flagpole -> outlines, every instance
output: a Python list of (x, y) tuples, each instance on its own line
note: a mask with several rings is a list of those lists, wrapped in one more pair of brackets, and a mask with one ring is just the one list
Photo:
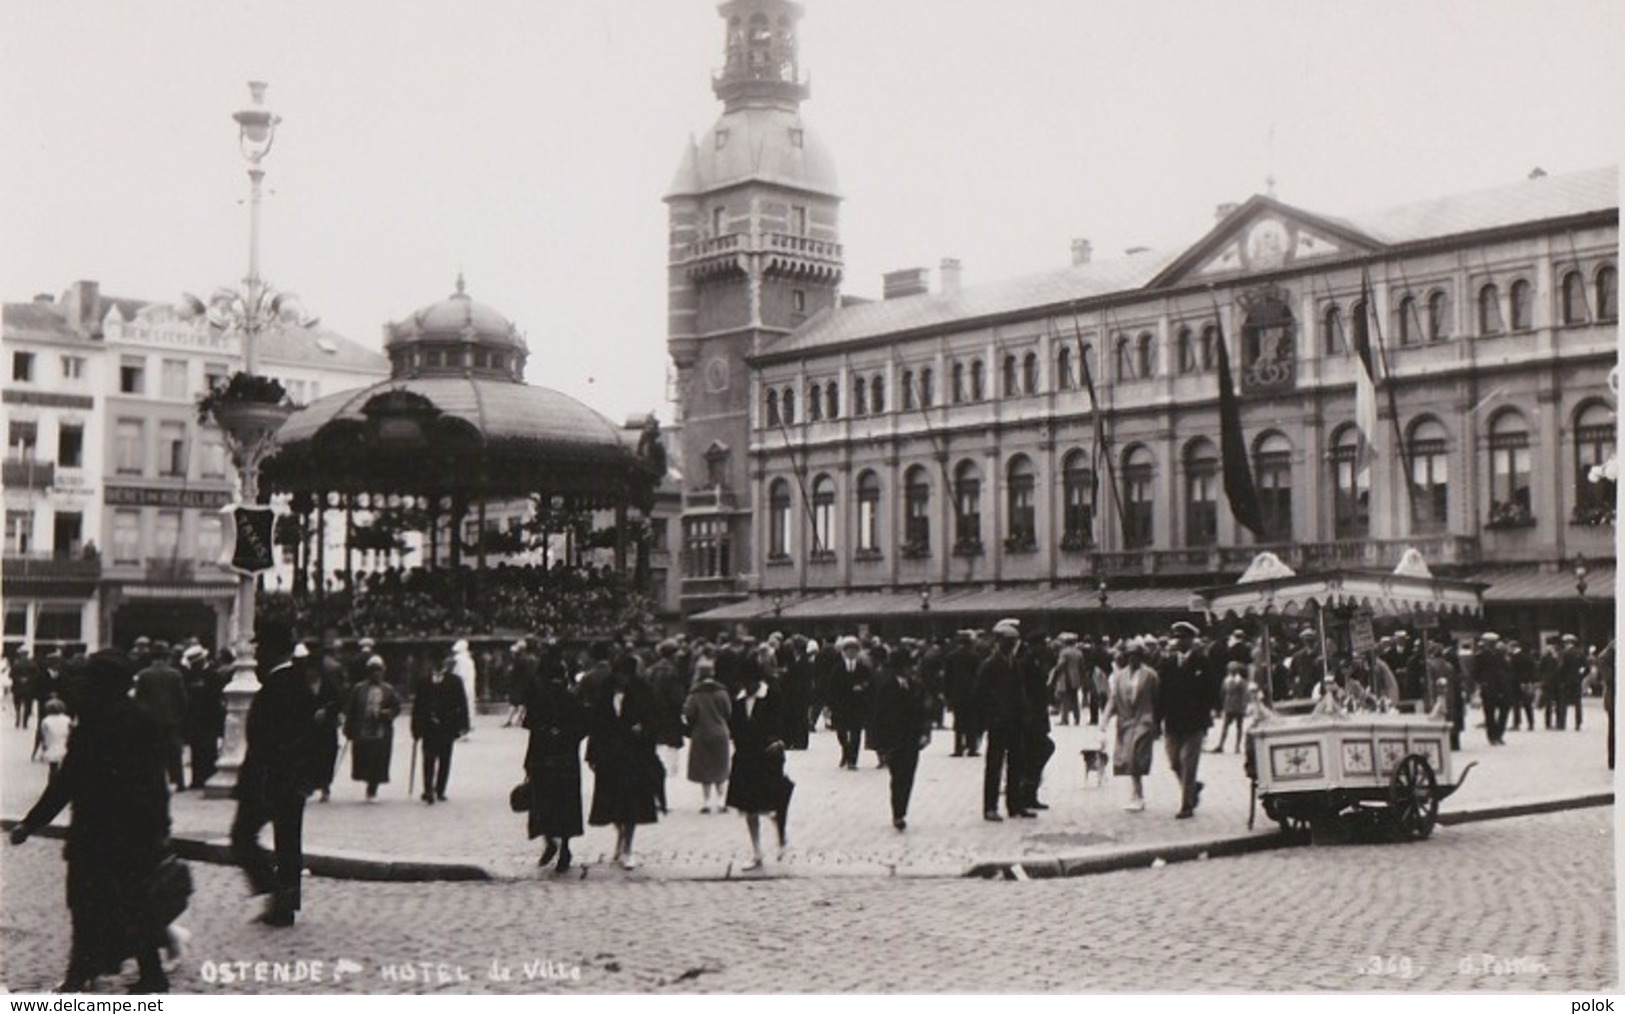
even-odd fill
[[(1113, 457), (1106, 443), (1107, 439), (1101, 402), (1088, 361), (1075, 300), (1070, 306), (1083, 377), (1091, 399), (1091, 409), (1095, 432), (1095, 476), (1098, 484), (1098, 469), (1101, 459), (1105, 463), (1113, 505), (1116, 509), (1119, 528), (1125, 536), (1124, 541), (1126, 548), (1126, 517), (1116, 476)], [(1101, 327), (1103, 338), (1107, 331), (1104, 307), (1102, 307)], [(1106, 529), (1102, 524), (1101, 533), (1103, 543)]]

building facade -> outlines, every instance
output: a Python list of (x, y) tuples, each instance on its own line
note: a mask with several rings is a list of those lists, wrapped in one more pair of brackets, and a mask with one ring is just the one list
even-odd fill
[[(1186, 610), (1190, 590), (1236, 578), (1256, 553), (1269, 548), (1295, 568), (1393, 567), (1406, 547), (1417, 547), (1436, 571), (1484, 579), (1491, 620), (1535, 634), (1585, 623), (1612, 628), (1615, 488), (1591, 475), (1617, 448), (1616, 400), (1611, 381), (1618, 354), (1618, 175), (1606, 168), (1370, 213), (1329, 217), (1261, 196), (1221, 210), (1211, 231), (1184, 249), (1096, 263), (1081, 243), (1069, 268), (992, 286), (960, 287), (957, 263), (947, 263), (939, 292), (920, 292), (922, 272), (889, 281), (887, 301), (829, 309), (750, 356), (752, 557), (762, 562), (751, 599), (701, 615), (718, 620), (863, 620), (888, 615), (1124, 614)], [(1259, 538), (1237, 526), (1222, 488), (1217, 370), (1221, 343), (1229, 355), (1265, 531)], [(1356, 337), (1363, 314), (1378, 369), (1377, 424), (1366, 434), (1356, 423)]]
[[(210, 644), (226, 644), (236, 577), (221, 561), (231, 547), (221, 509), (236, 500), (235, 470), (218, 429), (197, 420), (196, 397), (241, 367), (241, 337), (213, 330), (202, 319), (186, 319), (173, 304), (103, 296), (95, 281), (79, 281), (58, 298), (4, 306), (7, 356), (18, 370), (20, 357), (36, 349), (37, 382), (14, 382), (6, 391), (7, 430), (18, 435), (15, 455), (22, 467), (28, 431), (58, 433), (56, 445), (36, 443), (31, 474), (51, 489), (48, 495), (11, 482), (23, 473), (7, 465), (7, 532), (20, 536), (6, 544), (7, 651), (25, 643), (126, 644), (141, 635), (177, 640), (193, 635)], [(287, 320), (260, 335), (259, 371), (282, 381), (297, 404), (326, 392), (364, 386), (388, 374), (386, 358), (336, 334)], [(78, 610), (79, 624), (71, 638), (70, 605)], [(37, 505), (25, 524), (24, 500)], [(77, 460), (72, 433), (81, 433)]]

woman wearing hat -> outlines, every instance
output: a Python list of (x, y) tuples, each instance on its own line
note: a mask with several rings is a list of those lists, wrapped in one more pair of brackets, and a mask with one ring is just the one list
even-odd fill
[(365, 681), (351, 689), (344, 717), (344, 731), (351, 744), (352, 780), (366, 783), (366, 797), (370, 802), (376, 799), (379, 784), (388, 783), (393, 739), (393, 722), (401, 710), (401, 700), (395, 690), (384, 679), (387, 665), (379, 655), (372, 655), (365, 662)]
[(655, 771), (658, 766), (652, 705), (644, 682), (636, 677), (636, 658), (628, 654), (616, 659), (605, 682), (592, 706), (587, 760), (594, 772), (594, 790), (588, 822), (594, 826), (614, 825), (617, 832), (615, 859), (628, 871), (637, 867), (632, 843), (636, 826), (657, 822)]
[(59, 775), (50, 781), (38, 801), (12, 832), (9, 840), (18, 846), (71, 805), (72, 817), (64, 853), (67, 864), (67, 896), (73, 932), (67, 970), (58, 992), (87, 992), (99, 975), (116, 973), (126, 958), (135, 956), (141, 972), (132, 992), (167, 992), (169, 984), (159, 956), (166, 930), (150, 914), (146, 891), (167, 849), (170, 820), (165, 762), (166, 744), (158, 724), (129, 697), (135, 669), (123, 653), (108, 649), (90, 656), (78, 721)]
[(760, 869), (763, 863), (759, 817), (763, 813), (773, 814), (781, 860), (787, 845), (786, 834), (787, 811), (794, 785), (785, 774), (784, 724), (787, 718), (779, 695), (758, 669), (754, 667), (746, 671), (744, 685), (733, 701), (729, 728), (734, 747), (733, 762), (729, 777), (726, 805), (744, 814), (754, 858), (742, 868), (746, 871)]
[(581, 791), (580, 744), (586, 733), (586, 711), (569, 686), (567, 673), (562, 666), (553, 665), (540, 669), (537, 677), (530, 682), (522, 710), (524, 727), (530, 731), (524, 765), (531, 792), (527, 821), (528, 838), (546, 837), (546, 846), (538, 863), (543, 867), (557, 858), (556, 872), (567, 872), (572, 862), (569, 839), (584, 834)]
[(683, 706), (683, 717), (690, 741), (687, 769), (688, 781), (702, 785), (704, 800), (701, 813), (712, 813), (712, 795), (715, 790), (718, 808), (723, 808), (724, 784), (728, 777), (731, 755), (729, 724), (732, 708), (727, 692), (715, 676), (715, 662), (708, 657), (701, 657), (697, 663), (694, 681)]
[(1145, 809), (1143, 779), (1150, 772), (1154, 742), (1158, 736), (1157, 699), (1159, 687), (1157, 674), (1146, 662), (1146, 649), (1142, 640), (1132, 639), (1124, 643), (1110, 681), (1107, 704), (1100, 723), (1103, 732), (1114, 717), (1117, 723), (1113, 765), (1114, 774), (1130, 776), (1133, 796), (1125, 809), (1136, 813)]

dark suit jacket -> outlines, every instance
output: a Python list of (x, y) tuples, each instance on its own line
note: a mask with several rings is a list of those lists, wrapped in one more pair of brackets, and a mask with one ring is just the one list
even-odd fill
[(245, 725), (246, 753), (235, 791), (240, 800), (248, 793), (257, 793), (263, 802), (272, 803), (301, 800), (326, 779), (318, 770), (322, 756), (319, 737), (332, 734), (314, 716), (324, 699), (312, 690), (303, 669), (292, 660), (273, 669), (252, 701)]
[(875, 719), (871, 745), (882, 753), (897, 749), (918, 750), (922, 738), (929, 735), (932, 723), (927, 694), (920, 680), (895, 672), (888, 672), (880, 677), (876, 690)]

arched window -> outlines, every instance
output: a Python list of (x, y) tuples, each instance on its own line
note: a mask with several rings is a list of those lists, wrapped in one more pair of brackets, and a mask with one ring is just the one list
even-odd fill
[(1571, 271), (1564, 276), (1562, 287), (1562, 320), (1564, 324), (1581, 324), (1587, 322), (1588, 314), (1585, 279), (1579, 271)]
[(986, 381), (984, 365), (980, 359), (972, 360), (971, 369), (971, 399), (978, 402), (986, 399)]
[(1330, 456), (1333, 481), (1333, 507), (1334, 537), (1338, 539), (1354, 539), (1369, 537), (1369, 516), (1370, 476), (1368, 468), (1363, 468), (1360, 459), (1360, 434), (1356, 425), (1347, 424), (1334, 431)]
[(1216, 350), (1219, 339), (1219, 334), (1217, 326), (1211, 324), (1203, 327), (1200, 338), (1199, 347), (1199, 368), (1204, 372), (1210, 372), (1216, 368)]
[(1120, 381), (1135, 379), (1133, 356), (1133, 348), (1131, 339), (1127, 335), (1118, 337), (1115, 348), (1115, 369), (1116, 379)]
[(1137, 339), (1136, 354), (1137, 376), (1144, 380), (1155, 376), (1156, 371), (1154, 338), (1150, 332), (1142, 332)]
[(793, 425), (796, 420), (795, 401), (796, 403), (794, 388), (786, 387), (783, 391), (781, 399), (781, 410), (783, 422), (787, 425)]
[(1154, 500), (1154, 458), (1150, 450), (1141, 444), (1126, 449), (1123, 456), (1123, 530), (1126, 550), (1148, 548), (1153, 544)]
[(886, 411), (885, 384), (884, 376), (880, 374), (875, 374), (870, 381), (870, 409), (872, 413), (877, 415), (882, 414)]
[(1056, 364), (1057, 389), (1062, 391), (1071, 390), (1076, 386), (1073, 368), (1071, 347), (1063, 344), (1057, 353)]
[(856, 548), (858, 552), (875, 554), (880, 552), (880, 516), (881, 494), (880, 480), (874, 471), (867, 470), (859, 475), (857, 486), (858, 526)]
[(780, 477), (771, 483), (769, 495), (769, 538), (768, 555), (770, 560), (784, 560), (790, 557), (792, 501), (789, 483)]
[(815, 558), (832, 555), (836, 552), (835, 487), (833, 479), (827, 475), (820, 475), (814, 481), (812, 489), (813, 527), (814, 542), (812, 553)]
[(901, 389), (902, 405), (903, 410), (914, 410), (918, 404), (915, 383), (915, 373), (911, 370), (905, 370), (901, 376), (902, 391)]
[(1407, 346), (1413, 344), (1417, 341), (1419, 331), (1416, 300), (1411, 295), (1407, 294), (1400, 299), (1397, 314), (1397, 325), (1398, 341), (1401, 346)]
[(1081, 349), (1079, 357), (1079, 372), (1080, 380), (1088, 387), (1092, 388), (1094, 383), (1100, 379), (1098, 359), (1091, 343), (1085, 343)]
[(822, 385), (814, 384), (809, 387), (808, 398), (808, 412), (809, 422), (817, 422), (823, 419), (823, 396)]
[(954, 474), (955, 524), (955, 551), (964, 554), (979, 553), (981, 546), (981, 479), (979, 471), (974, 462), (966, 459), (957, 466)]
[(1181, 374), (1189, 374), (1197, 371), (1197, 364), (1194, 334), (1189, 327), (1183, 327), (1178, 331), (1177, 342), (1179, 370)]
[(954, 404), (961, 404), (966, 400), (965, 371), (963, 363), (957, 361), (953, 363), (951, 375), (951, 396)]
[(1429, 342), (1439, 342), (1447, 340), (1450, 336), (1450, 302), (1448, 294), (1442, 290), (1435, 290), (1428, 296), (1427, 311), (1427, 337)]
[(1526, 331), (1532, 329), (1533, 303), (1533, 292), (1531, 283), (1526, 280), (1520, 279), (1514, 281), (1510, 289), (1511, 311), (1511, 326), (1513, 331)]
[(779, 397), (777, 391), (770, 388), (766, 393), (766, 425), (770, 427), (778, 426), (781, 422), (779, 410)]
[(1500, 334), (1503, 330), (1503, 326), (1498, 288), (1493, 284), (1486, 284), (1478, 292), (1478, 303), (1479, 333), (1486, 336)]
[(1205, 438), (1197, 438), (1187, 444), (1184, 451), (1185, 489), (1185, 540), (1187, 546), (1197, 548), (1217, 545), (1217, 482), (1219, 467), (1218, 453), (1213, 443)]
[(1030, 395), (1039, 393), (1039, 379), (1038, 358), (1036, 353), (1030, 352), (1025, 355), (1023, 362), (1023, 389), (1025, 393)]
[(1036, 515), (1034, 503), (1035, 483), (1032, 461), (1026, 455), (1015, 455), (1009, 462), (1007, 468), (1007, 549), (1019, 550), (1036, 548)]
[(921, 406), (928, 408), (934, 406), (934, 380), (932, 368), (927, 367), (920, 370), (919, 389), (919, 397)]
[(1063, 483), (1063, 526), (1062, 549), (1083, 549), (1093, 544), (1093, 523), (1095, 491), (1090, 458), (1080, 449), (1074, 449), (1065, 456), (1062, 467)]
[(1596, 277), (1597, 320), (1612, 320), (1618, 317), (1617, 269), (1609, 264), (1598, 269)]
[(1327, 356), (1340, 355), (1349, 351), (1349, 345), (1343, 322), (1342, 312), (1339, 304), (1333, 303), (1326, 307), (1322, 318), (1323, 336), (1322, 347)]
[(1018, 368), (1016, 356), (1010, 353), (1003, 359), (1002, 377), (1003, 396), (1007, 398), (1017, 396), (1020, 392), (1018, 378)]
[(839, 392), (838, 385), (832, 381), (825, 388), (826, 412), (826, 417), (830, 420), (838, 419), (840, 414), (839, 407)]
[[(1595, 524), (1613, 521), (1616, 504), (1616, 481), (1605, 477), (1599, 469), (1617, 452), (1617, 416), (1614, 409), (1602, 402), (1592, 402), (1583, 406), (1575, 416), (1574, 437), (1574, 459), (1576, 482), (1574, 518), (1577, 522)], [(1593, 470), (1598, 470), (1597, 481), (1592, 480)]]
[(1442, 423), (1432, 417), (1425, 417), (1412, 425), (1407, 439), (1412, 472), (1411, 492), (1412, 496), (1411, 513), (1413, 530), (1421, 535), (1446, 531), (1448, 524), (1449, 491), (1448, 434)]
[(1507, 409), (1496, 414), (1490, 421), (1489, 438), (1491, 493), (1489, 527), (1496, 528), (1526, 527), (1534, 523), (1531, 494), (1531, 459), (1529, 429), (1523, 415), (1515, 409)]
[(1264, 434), (1257, 442), (1254, 451), (1254, 471), (1264, 529), (1264, 542), (1287, 542), (1292, 540), (1292, 485), (1291, 444), (1285, 436), (1277, 432)]
[(854, 416), (862, 416), (868, 413), (868, 402), (866, 382), (862, 376), (853, 379), (853, 395), (852, 408)]
[(909, 468), (905, 476), (905, 539), (904, 556), (921, 557), (928, 553), (930, 545), (930, 508), (931, 490), (928, 470), (922, 466), (916, 465)]

